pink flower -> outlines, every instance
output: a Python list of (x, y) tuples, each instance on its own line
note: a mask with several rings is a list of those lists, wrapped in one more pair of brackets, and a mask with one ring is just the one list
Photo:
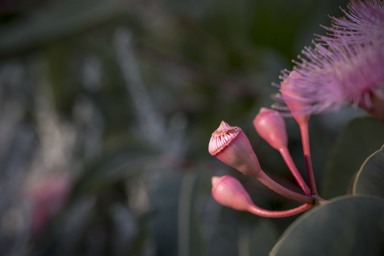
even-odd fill
[[(318, 44), (314, 48), (305, 48), (303, 52), (304, 57), (299, 57), (299, 61), (295, 61), (296, 67), (294, 68), (295, 76), (291, 72), (285, 71), (282, 77), (282, 89), (285, 84), (289, 84), (294, 92), (296, 98), (288, 97), (283, 94), (276, 97), (278, 101), (288, 101), (307, 104), (301, 108), (302, 113), (311, 114), (338, 110), (342, 107), (351, 103), (355, 106), (361, 106), (371, 114), (384, 119), (384, 31), (384, 11), (383, 4), (376, 0), (372, 0), (366, 3), (354, 2), (350, 6), (351, 14), (346, 14), (349, 19), (334, 19), (334, 26), (327, 29), (333, 32), (331, 36), (320, 36), (320, 41), (324, 44)], [(277, 107), (277, 109), (289, 111), (289, 107)], [(293, 114), (284, 114), (289, 116)]]
[(331, 28), (325, 27), (324, 28), (331, 32), (330, 36), (325, 37), (321, 36), (319, 37), (330, 43), (350, 44), (357, 43), (362, 44), (383, 42), (384, 40), (383, 34), (384, 28), (384, 6), (382, 1), (378, 0), (373, 0), (364, 2), (358, 1), (353, 1), (348, 5), (349, 13), (342, 9), (346, 17), (347, 18), (338, 18), (332, 17), (333, 24)]

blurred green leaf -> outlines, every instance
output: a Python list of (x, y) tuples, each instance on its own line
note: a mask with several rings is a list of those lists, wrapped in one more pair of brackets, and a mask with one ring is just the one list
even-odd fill
[(198, 173), (194, 172), (184, 172), (179, 194), (178, 215), (178, 256), (200, 256), (207, 255), (207, 249), (206, 242), (203, 235), (198, 209), (196, 209), (196, 205), (201, 194), (198, 188)]
[(245, 226), (243, 225), (240, 231), (239, 238), (239, 256), (260, 255), (267, 255), (271, 249), (278, 239), (279, 233), (278, 231), (271, 221), (267, 219), (263, 219), (259, 218), (254, 225), (249, 225)]
[(281, 239), (270, 254), (276, 256), (282, 255), (287, 256), (307, 256), (309, 255), (314, 256), (335, 255), (339, 256), (346, 255), (352, 256), (365, 255), (383, 255), (384, 249), (384, 234), (383, 230), (384, 216), (384, 200), (378, 198), (347, 196), (332, 201), (324, 205), (317, 207), (298, 218), (284, 233)]
[(115, 183), (137, 174), (141, 173), (148, 163), (153, 163), (159, 160), (159, 156), (152, 150), (137, 146), (122, 148), (108, 154), (102, 155), (90, 162), (89, 162), (81, 176), (77, 180), (71, 192), (71, 201), (80, 198), (85, 195), (96, 194), (106, 190)]
[(384, 186), (383, 188), (384, 180), (384, 145), (382, 148), (374, 153), (365, 161), (357, 175), (354, 185), (353, 190), (354, 195), (367, 195), (376, 196), (384, 198)]
[(151, 207), (153, 212), (149, 221), (149, 229), (157, 248), (158, 255), (168, 255), (173, 256), (177, 255), (177, 225), (178, 195), (182, 178), (182, 172), (176, 175), (174, 172), (173, 177), (168, 177), (161, 182), (151, 196)]
[[(222, 214), (227, 209), (223, 209), (220, 217), (223, 218), (223, 223), (220, 222), (216, 231), (211, 237), (210, 242), (210, 248), (209, 255), (214, 256), (231, 255), (236, 256), (238, 253), (238, 248), (236, 228), (239, 226), (239, 218), (234, 217), (234, 215), (229, 215)], [(224, 219), (223, 215), (225, 216)]]
[(121, 0), (106, 1), (102, 0), (91, 1), (87, 0), (82, 1), (66, 1), (63, 3), (55, 5), (49, 8), (41, 9), (38, 12), (32, 13), (26, 18), (5, 26), (0, 26), (0, 56), (10, 56), (21, 52), (28, 51), (54, 41), (86, 30), (101, 24), (114, 17), (123, 13), (125, 2)]
[(332, 151), (324, 173), (324, 176), (322, 186), (322, 197), (329, 198), (346, 194), (349, 186), (351, 185), (351, 180), (367, 157), (373, 152), (382, 146), (384, 142), (384, 124), (378, 119), (368, 116), (354, 118), (342, 132)]

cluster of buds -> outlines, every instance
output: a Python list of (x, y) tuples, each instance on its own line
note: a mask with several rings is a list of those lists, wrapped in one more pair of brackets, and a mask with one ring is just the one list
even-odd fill
[[(272, 190), (286, 197), (304, 203), (300, 206), (293, 209), (282, 211), (271, 211), (262, 209), (254, 205), (249, 195), (238, 180), (230, 176), (216, 177), (212, 177), (212, 195), (217, 202), (225, 206), (241, 211), (247, 211), (260, 216), (267, 217), (286, 217), (300, 213), (323, 201), (325, 201), (318, 196), (314, 178), (310, 152), (308, 130), (309, 115), (302, 111), (307, 103), (294, 100), (298, 97), (292, 89), (288, 81), (285, 81), (281, 87), (281, 92), (293, 116), (299, 124), (301, 132), (303, 144), (303, 149), (306, 162), (309, 184), (309, 188), (298, 171), (291, 157), (287, 147), (288, 142), (285, 124), (283, 117), (277, 111), (264, 108), (263, 107), (255, 118), (253, 124), (258, 134), (274, 148), (279, 151), (294, 177), (302, 189), (304, 194), (297, 193), (279, 184), (269, 177), (261, 168), (257, 157), (247, 137), (239, 127), (230, 126), (226, 122), (222, 121), (219, 127), (213, 133), (209, 145), (209, 153), (216, 157), (224, 163), (234, 168), (244, 174), (255, 178)], [(298, 75), (292, 71), (291, 78), (299, 79)]]

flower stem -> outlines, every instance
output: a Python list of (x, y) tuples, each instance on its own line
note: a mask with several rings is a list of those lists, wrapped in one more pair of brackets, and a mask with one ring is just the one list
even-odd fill
[(315, 199), (311, 196), (304, 195), (297, 193), (282, 186), (273, 180), (266, 174), (261, 170), (260, 170), (253, 176), (266, 186), (277, 193), (286, 197), (303, 203), (312, 205), (315, 203)]
[(317, 203), (318, 205), (322, 205), (328, 203), (328, 200), (323, 199), (319, 197), (318, 198)]
[(273, 211), (267, 210), (260, 208), (255, 205), (251, 205), (248, 210), (249, 212), (259, 216), (272, 218), (276, 218), (287, 217), (295, 215), (300, 213), (312, 207), (312, 205), (304, 204), (300, 206), (289, 210), (279, 211)]
[(309, 183), (310, 188), (313, 195), (318, 195), (314, 175), (312, 164), (310, 148), (309, 133), (308, 126), (308, 122), (302, 122), (300, 123), (299, 124), (301, 133), (302, 141), (304, 156), (306, 164), (307, 171)]
[(279, 151), (287, 165), (294, 177), (298, 183), (305, 193), (307, 195), (311, 195), (311, 191), (307, 185), (298, 171), (287, 148), (285, 146), (284, 148), (280, 148)]

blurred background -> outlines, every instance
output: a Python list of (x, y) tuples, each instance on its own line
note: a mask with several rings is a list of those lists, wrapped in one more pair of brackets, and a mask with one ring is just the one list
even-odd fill
[[(210, 195), (212, 176), (231, 175), (240, 179), (258, 206), (272, 210), (288, 209), (298, 204), (274, 193), (252, 178), (241, 175), (209, 155), (207, 147), (211, 134), (223, 120), (234, 126), (240, 126), (250, 139), (264, 171), (278, 182), (294, 190), (300, 191), (279, 154), (256, 134), (251, 122), (261, 107), (269, 107), (273, 102), (270, 95), (278, 91), (270, 82), (280, 82), (278, 77), (282, 68), (292, 69), (292, 62), (303, 47), (311, 45), (314, 35), (326, 33), (319, 25), (331, 25), (329, 16), (343, 16), (339, 6), (346, 7), (347, 0), (236, 0), (131, 0), (0, 0), (0, 255), (101, 255), (180, 256), (209, 255), (232, 256), (267, 255), (281, 234), (296, 217), (280, 219), (268, 219), (222, 207)], [(352, 116), (361, 112), (345, 109), (337, 113), (311, 117), (310, 128), (313, 160), (318, 184), (322, 180), (325, 161), (339, 131)], [(286, 119), (290, 150), (299, 169), (306, 178), (298, 125), (291, 119)]]

